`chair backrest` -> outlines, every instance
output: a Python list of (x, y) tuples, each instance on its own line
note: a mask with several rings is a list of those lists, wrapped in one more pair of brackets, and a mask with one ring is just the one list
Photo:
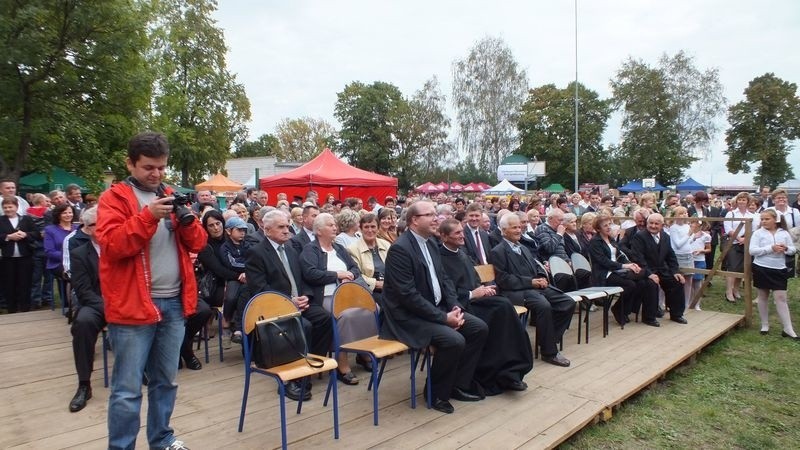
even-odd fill
[(494, 266), (491, 264), (484, 264), (482, 265), (478, 265), (474, 266), (477, 273), (482, 284), (486, 283), (490, 283), (494, 281), (495, 277)]
[(574, 276), (572, 268), (565, 260), (557, 256), (551, 256), (548, 261), (549, 262), (550, 270), (553, 276), (557, 274), (565, 274), (570, 276)]
[(591, 272), (592, 268), (590, 263), (581, 253), (574, 252), (571, 256), (573, 270), (582, 269)]
[(338, 319), (346, 309), (359, 308), (368, 310), (374, 313), (377, 313), (377, 306), (374, 299), (371, 294), (366, 288), (355, 282), (346, 282), (339, 285), (333, 293), (332, 308), (332, 314)]
[(299, 311), (290, 298), (280, 293), (272, 291), (260, 293), (252, 297), (248, 302), (245, 308), (242, 325), (244, 334), (248, 335), (255, 327), (256, 322), (261, 318), (268, 319), (290, 314)]

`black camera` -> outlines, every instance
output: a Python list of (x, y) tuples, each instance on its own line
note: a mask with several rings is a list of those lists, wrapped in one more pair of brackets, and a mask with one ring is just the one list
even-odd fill
[[(191, 204), (191, 198), (187, 195), (182, 194), (174, 191), (171, 195), (174, 199), (171, 203), (173, 207), (173, 211), (177, 218), (179, 223), (184, 226), (187, 226), (196, 220), (196, 216), (192, 212), (192, 211), (185, 206)], [(166, 197), (165, 193), (161, 191), (158, 197)]]
[(379, 272), (376, 271), (374, 274), (374, 278), (378, 281), (382, 281), (384, 278), (384, 277), (383, 273)]

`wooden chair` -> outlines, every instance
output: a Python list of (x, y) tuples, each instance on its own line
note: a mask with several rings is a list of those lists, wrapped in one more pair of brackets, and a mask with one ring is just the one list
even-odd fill
[[(478, 274), (480, 282), (483, 284), (493, 283), (495, 279), (494, 265), (490, 264), (485, 264), (473, 266)], [(523, 327), (526, 326), (529, 318), (529, 310), (525, 306), (517, 305), (513, 305), (523, 325)]]
[[(371, 360), (373, 369), (368, 387), (373, 393), (373, 419), (374, 425), (378, 426), (378, 392), (387, 361), (388, 356), (410, 350), (412, 362), (416, 360), (416, 355), (421, 351), (417, 349), (410, 349), (407, 345), (395, 340), (382, 339), (377, 335), (343, 344), (339, 335), (337, 324), (345, 311), (352, 309), (365, 309), (374, 315), (376, 330), (380, 330), (379, 311), (374, 299), (369, 291), (358, 283), (348, 283), (339, 284), (333, 295), (332, 308), (334, 343), (334, 353), (338, 361), (339, 352), (352, 353), (368, 356)], [(410, 388), (412, 408), (416, 407), (415, 368), (412, 366)], [(430, 404), (430, 393), (426, 393), (427, 403)]]
[[(609, 311), (616, 301), (619, 301), (624, 290), (620, 287), (616, 286), (600, 286), (596, 287), (586, 288), (586, 290), (595, 290), (603, 292), (607, 294), (607, 296), (603, 303), (604, 310), (603, 325), (603, 337), (607, 337), (609, 330)], [(582, 269), (592, 272), (591, 262), (582, 255), (576, 252), (571, 255), (572, 266), (575, 270)], [(624, 329), (624, 323), (620, 326)]]
[[(250, 384), (250, 377), (253, 372), (272, 377), (278, 384), (281, 424), (282, 449), (287, 449), (285, 401), (285, 382), (302, 379), (301, 392), (305, 391), (307, 377), (320, 373), (329, 372), (328, 389), (332, 389), (333, 395), (333, 409), (334, 435), (335, 439), (339, 439), (338, 418), (338, 397), (335, 371), (337, 367), (336, 360), (316, 355), (310, 355), (321, 359), (325, 362), (321, 368), (312, 367), (303, 359), (272, 368), (262, 369), (254, 365), (252, 358), (252, 343), (248, 336), (253, 330), (258, 320), (276, 318), (298, 312), (296, 307), (286, 295), (275, 292), (263, 292), (256, 295), (249, 300), (244, 310), (242, 327), (244, 355), (244, 365), (245, 373), (243, 394), (238, 431), (242, 433)], [(297, 414), (300, 414), (303, 402), (301, 397), (298, 403)], [(327, 398), (323, 405), (327, 406)]]

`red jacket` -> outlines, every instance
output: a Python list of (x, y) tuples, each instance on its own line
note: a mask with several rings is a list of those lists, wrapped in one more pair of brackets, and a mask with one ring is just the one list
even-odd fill
[[(125, 183), (117, 183), (99, 198), (96, 231), (101, 251), (99, 263), (99, 277), (105, 305), (105, 316), (108, 323), (131, 325), (153, 324), (161, 320), (160, 312), (153, 302), (150, 292), (151, 285), (149, 243), (157, 229), (158, 221), (146, 206), (140, 210), (138, 200), (131, 186)], [(176, 233), (182, 284), (182, 298), (184, 315), (188, 317), (196, 312), (197, 289), (193, 266), (188, 252), (198, 252), (205, 247), (208, 235), (196, 219), (190, 226), (177, 226)], [(172, 220), (174, 224), (178, 223), (173, 214)], [(172, 191), (167, 187), (167, 195)]]

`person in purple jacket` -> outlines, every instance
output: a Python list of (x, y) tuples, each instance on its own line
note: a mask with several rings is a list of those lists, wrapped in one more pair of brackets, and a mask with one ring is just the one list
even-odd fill
[[(52, 214), (52, 224), (46, 226), (44, 230), (44, 242), (43, 244), (46, 257), (46, 261), (45, 266), (46, 270), (52, 274), (54, 279), (59, 280), (64, 279), (63, 260), (63, 244), (66, 236), (77, 228), (79, 224), (73, 224), (74, 209), (67, 203), (54, 207)], [(59, 292), (62, 303), (65, 302), (66, 294), (63, 284), (59, 283)]]

